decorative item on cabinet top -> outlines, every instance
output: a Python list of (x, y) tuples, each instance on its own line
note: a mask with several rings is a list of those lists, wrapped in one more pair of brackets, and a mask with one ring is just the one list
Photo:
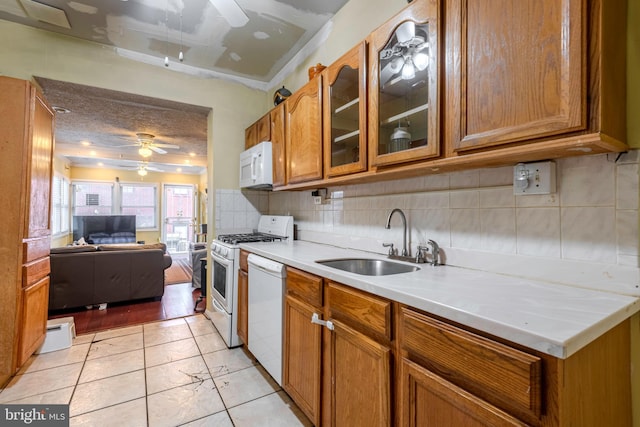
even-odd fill
[(311, 66), (308, 70), (309, 81), (310, 80), (311, 80), (318, 74), (323, 71), (326, 67), (320, 63), (315, 64), (317, 65)]
[(283, 86), (283, 87), (277, 90), (274, 94), (274, 105), (276, 106), (283, 102), (285, 100), (290, 96), (291, 96), (291, 92)]

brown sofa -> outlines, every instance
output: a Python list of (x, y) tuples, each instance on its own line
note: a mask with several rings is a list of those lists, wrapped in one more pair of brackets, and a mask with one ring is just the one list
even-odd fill
[(51, 267), (49, 301), (49, 310), (55, 310), (148, 298), (161, 297), (164, 293), (164, 270), (172, 265), (171, 255), (166, 254), (164, 244), (152, 245), (100, 245), (70, 246), (51, 249), (50, 259)]

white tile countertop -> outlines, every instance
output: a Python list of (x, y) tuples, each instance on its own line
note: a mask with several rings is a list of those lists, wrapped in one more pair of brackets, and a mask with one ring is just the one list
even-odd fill
[(420, 266), (420, 271), (383, 276), (367, 276), (347, 272), (319, 264), (314, 261), (338, 258), (362, 258), (387, 259), (383, 255), (302, 241), (291, 242), (253, 243), (240, 244), (241, 248), (251, 252), (291, 266), (413, 307), (559, 358), (567, 358), (610, 329), (640, 310), (640, 298), (605, 292), (444, 265), (434, 267), (428, 264), (410, 264)]

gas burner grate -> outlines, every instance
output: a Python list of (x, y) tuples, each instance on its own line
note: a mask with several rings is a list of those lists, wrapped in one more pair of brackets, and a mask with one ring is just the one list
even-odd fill
[(287, 237), (278, 236), (265, 233), (246, 233), (244, 234), (231, 234), (219, 235), (217, 239), (224, 243), (231, 244), (235, 245), (240, 243), (259, 242), (267, 242), (282, 241)]

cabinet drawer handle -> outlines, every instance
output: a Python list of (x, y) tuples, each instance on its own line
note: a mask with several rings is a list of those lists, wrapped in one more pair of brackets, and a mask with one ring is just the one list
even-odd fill
[(313, 313), (311, 320), (311, 323), (317, 324), (322, 326), (326, 326), (329, 330), (334, 330), (334, 326), (333, 322), (329, 320), (327, 321), (320, 320), (319, 316), (317, 313)]

